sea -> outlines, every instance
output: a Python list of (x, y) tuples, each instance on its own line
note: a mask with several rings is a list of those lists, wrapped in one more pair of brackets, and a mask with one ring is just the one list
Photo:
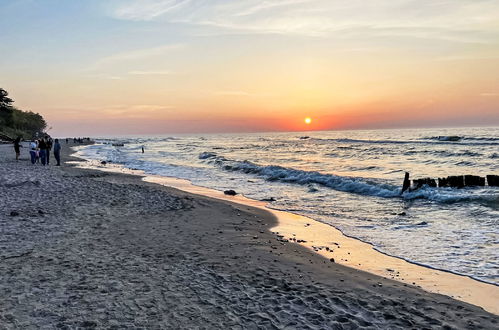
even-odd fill
[(89, 160), (111, 162), (130, 169), (137, 169), (149, 174), (187, 179), (196, 185), (223, 191), (230, 188), (254, 200), (275, 200), (268, 203), (268, 207), (300, 214), (335, 227), (346, 235), (370, 243), (379, 251), (414, 263), (471, 277), (478, 280), (499, 285), (499, 187), (434, 188), (426, 186), (414, 191), (401, 192), (405, 172), (409, 172), (412, 179), (429, 177), (436, 178), (454, 175), (499, 175), (499, 127), (489, 128), (404, 129), (269, 133), (173, 135), (113, 137), (96, 139), (96, 144), (78, 148), (78, 155)]

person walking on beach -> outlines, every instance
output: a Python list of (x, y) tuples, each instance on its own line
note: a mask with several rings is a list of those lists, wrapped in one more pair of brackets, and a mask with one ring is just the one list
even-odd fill
[(35, 140), (30, 143), (30, 151), (31, 163), (34, 165), (37, 159), (37, 141)]
[(39, 142), (38, 149), (39, 147), (40, 158), (42, 165), (45, 166), (46, 164), (46, 156), (47, 146), (46, 142), (44, 138), (41, 138)]
[(54, 156), (57, 162), (56, 166), (60, 166), (60, 156), (61, 146), (59, 142), (59, 139), (55, 139), (54, 146)]
[(49, 165), (50, 159), (50, 152), (52, 148), (52, 144), (53, 144), (52, 140), (48, 135), (46, 138), (46, 147), (47, 145), (46, 152), (46, 164)]
[(16, 161), (20, 160), (19, 159), (20, 153), (20, 147), (22, 147), (21, 142), (20, 144), (21, 138), (22, 137), (17, 137), (14, 142), (14, 148), (16, 156)]

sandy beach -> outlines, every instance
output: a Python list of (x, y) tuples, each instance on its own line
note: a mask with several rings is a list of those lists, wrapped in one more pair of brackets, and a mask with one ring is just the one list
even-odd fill
[[(62, 167), (30, 165), (26, 150), (22, 150), (21, 161), (15, 162), (11, 145), (0, 145), (0, 289), (0, 328), (10, 329), (71, 328), (212, 329), (353, 329), (357, 328), (400, 329), (442, 328), (447, 329), (492, 329), (498, 327), (499, 317), (476, 306), (406, 284), (341, 265), (303, 246), (283, 239), (272, 232), (278, 222), (269, 211), (189, 193), (142, 180), (137, 176), (83, 169), (64, 163)], [(63, 161), (74, 160), (67, 145), (63, 144)]]

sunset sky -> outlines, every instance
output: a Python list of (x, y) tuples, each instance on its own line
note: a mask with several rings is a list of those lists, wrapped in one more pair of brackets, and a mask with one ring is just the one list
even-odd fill
[[(270, 1), (222, 0), (0, 0), (0, 87), (7, 90), (20, 109), (38, 111), (48, 120), (52, 135), (158, 134), (162, 133), (276, 131), (286, 130), (499, 125), (499, 1), (473, 0), (316, 0), (274, 0)], [(306, 117), (313, 118), (310, 126), (304, 123)]]

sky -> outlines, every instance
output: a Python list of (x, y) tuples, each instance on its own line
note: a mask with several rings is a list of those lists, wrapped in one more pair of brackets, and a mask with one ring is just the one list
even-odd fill
[[(19, 108), (39, 112), (49, 123), (51, 135), (58, 136), (280, 131), (467, 126), (499, 126), (499, 0), (275, 0), (271, 1), (229, 0), (0, 0), (0, 87), (6, 89)], [(310, 125), (303, 122), (306, 117), (312, 118)]]

